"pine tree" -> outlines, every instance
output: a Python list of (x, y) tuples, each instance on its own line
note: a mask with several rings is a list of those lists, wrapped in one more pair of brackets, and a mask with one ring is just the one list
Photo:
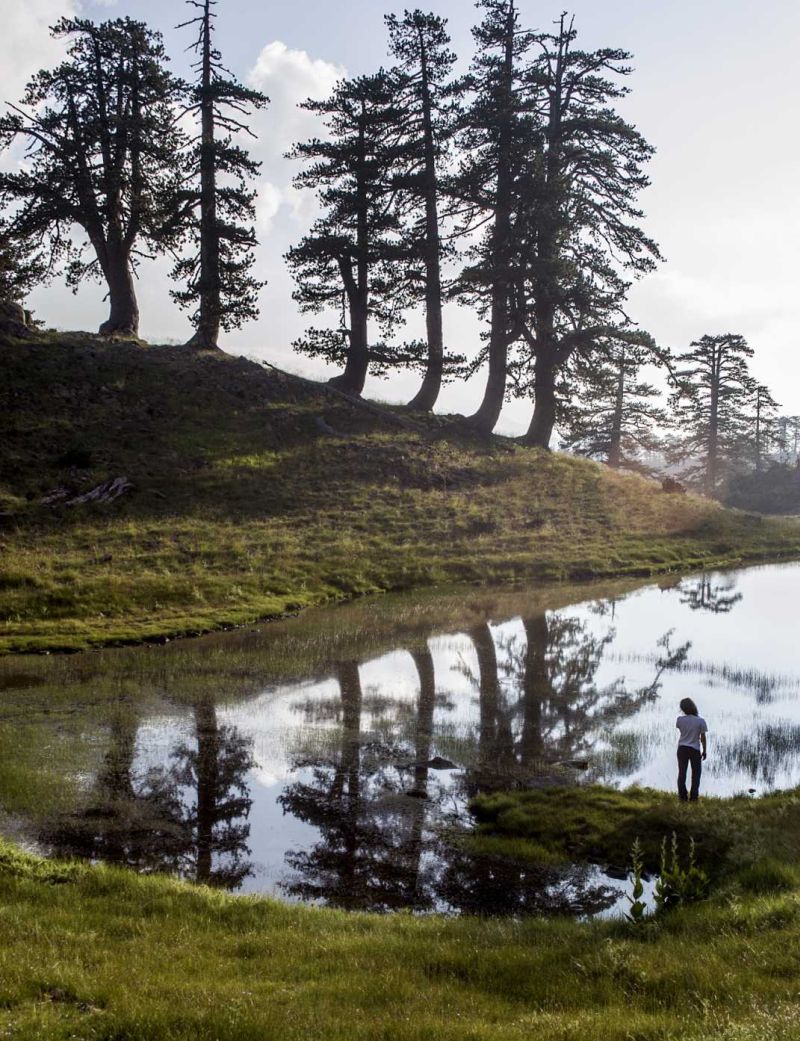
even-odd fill
[(470, 241), (480, 234), (478, 241), (468, 249), (468, 263), (454, 287), (454, 295), (489, 320), (487, 339), (469, 371), (476, 371), (484, 362), (488, 362), (487, 382), (482, 403), (468, 422), (482, 432), (491, 432), (498, 420), (505, 396), (508, 367), (508, 347), (515, 337), (510, 316), (510, 298), (512, 290), (513, 216), (518, 203), (519, 171), (525, 157), (535, 148), (534, 126), (530, 112), (524, 63), (533, 35), (520, 29), (515, 0), (478, 0), (486, 15), (480, 25), (472, 29), (477, 51), (467, 82), (473, 98), (464, 114), (457, 137), (462, 162), (453, 183), (461, 234)]
[(748, 368), (748, 360), (754, 353), (742, 335), (730, 334), (705, 335), (676, 359), (680, 384), (670, 399), (673, 423), (676, 434), (670, 454), (686, 479), (699, 483), (706, 495), (717, 495), (722, 482), (736, 465), (745, 431), (745, 411), (753, 383)]
[(536, 108), (538, 147), (526, 156), (514, 229), (514, 279), (511, 317), (521, 349), (516, 361), (518, 394), (533, 392), (535, 404), (525, 443), (548, 448), (558, 408), (556, 389), (560, 374), (576, 349), (589, 347), (597, 338), (629, 329), (623, 305), (629, 285), (625, 272), (637, 276), (652, 269), (659, 258), (658, 247), (642, 231), (636, 197), (649, 182), (643, 170), (654, 151), (635, 128), (614, 111), (613, 104), (629, 92), (622, 81), (630, 72), (630, 55), (623, 50), (606, 48), (587, 53), (573, 46), (578, 32), (562, 17), (556, 33), (537, 33), (533, 39), (535, 55), (526, 72), (528, 96)]
[(768, 455), (777, 445), (778, 436), (777, 419), (777, 411), (780, 406), (774, 399), (766, 385), (755, 382), (752, 388), (750, 398), (750, 411), (745, 420), (749, 427), (749, 437), (754, 467), (757, 472), (761, 471)]
[(660, 443), (659, 431), (666, 423), (666, 413), (659, 403), (661, 394), (653, 385), (642, 379), (641, 370), (647, 364), (665, 364), (664, 352), (658, 351), (650, 338), (642, 333), (639, 338), (609, 340), (602, 351), (576, 352), (566, 376), (567, 388), (575, 394), (563, 407), (559, 424), (562, 431), (562, 447), (577, 454), (601, 460), (612, 467), (641, 467), (643, 455), (656, 450)]
[[(24, 167), (0, 175), (0, 196), (13, 208), (16, 233), (24, 240), (46, 240), (51, 264), (67, 261), (67, 280), (75, 288), (88, 277), (104, 277), (109, 291), (110, 313), (99, 332), (138, 334), (139, 315), (134, 286), (134, 267), (138, 258), (163, 251), (174, 242), (173, 220), (180, 173), (175, 163), (184, 142), (173, 113), (183, 96), (183, 86), (168, 72), (161, 37), (142, 23), (126, 17), (97, 24), (78, 18), (60, 20), (52, 30), (53, 37), (68, 41), (68, 58), (53, 70), (42, 70), (30, 81), (21, 104), (10, 106), (10, 112), (0, 120), (0, 144), (7, 146), (19, 138), (29, 144)], [(72, 238), (76, 226), (86, 234), (86, 246)]]
[(185, 195), (184, 213), (200, 212), (191, 232), (197, 250), (177, 262), (172, 275), (187, 285), (171, 294), (182, 307), (194, 307), (193, 320), (197, 329), (189, 344), (202, 348), (217, 348), (220, 326), (228, 331), (258, 317), (257, 293), (264, 284), (251, 276), (256, 242), (253, 224), (255, 193), (248, 189), (248, 181), (256, 175), (260, 167), (242, 146), (233, 142), (235, 134), (252, 134), (244, 120), (254, 110), (262, 109), (269, 101), (262, 93), (244, 86), (222, 66), (221, 54), (213, 45), (216, 0), (185, 0), (201, 13), (178, 27), (198, 26), (198, 36), (193, 48), (200, 58), (194, 66), (199, 79), (192, 91), (189, 111), (199, 117), (201, 135), (191, 152), (189, 178), (199, 186)]
[(384, 19), (389, 33), (390, 53), (400, 63), (395, 71), (395, 103), (399, 121), (398, 147), (402, 171), (395, 181), (398, 186), (401, 209), (412, 217), (412, 227), (407, 234), (412, 260), (421, 261), (427, 337), (427, 364), (422, 386), (409, 406), (431, 412), (438, 397), (444, 374), (444, 353), (442, 307), (442, 262), (444, 250), (440, 230), (440, 206), (442, 171), (453, 130), (459, 87), (450, 80), (456, 56), (449, 48), (450, 39), (446, 30), (446, 19), (417, 10), (405, 12), (402, 20), (391, 14)]
[(328, 135), (295, 146), (288, 158), (301, 160), (305, 166), (295, 179), (296, 187), (315, 190), (325, 211), (302, 241), (285, 255), (297, 286), (293, 295), (303, 312), (338, 314), (339, 328), (312, 328), (293, 346), (311, 356), (344, 365), (344, 372), (330, 382), (348, 393), (361, 394), (370, 364), (380, 373), (399, 363), (424, 364), (424, 355), (415, 352), (413, 344), (396, 352), (386, 342), (370, 343), (368, 324), (373, 318), (386, 338), (402, 323), (404, 310), (414, 297), (402, 270), (408, 259), (398, 216), (392, 204), (392, 178), (398, 146), (391, 129), (397, 125), (391, 77), (383, 72), (338, 83), (329, 99), (307, 101), (301, 106), (323, 117)]

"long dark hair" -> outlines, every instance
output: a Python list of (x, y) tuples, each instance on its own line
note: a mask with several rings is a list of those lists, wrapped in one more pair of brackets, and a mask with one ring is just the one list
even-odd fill
[(694, 701), (690, 697), (685, 697), (680, 702), (680, 708), (685, 714), (697, 716), (699, 715), (698, 709)]

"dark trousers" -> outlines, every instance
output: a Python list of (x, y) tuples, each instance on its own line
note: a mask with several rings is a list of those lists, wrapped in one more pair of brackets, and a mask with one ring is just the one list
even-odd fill
[[(680, 744), (677, 751), (678, 765), (678, 790), (679, 798), (684, 801), (688, 798), (695, 802), (698, 798), (700, 781), (702, 769), (702, 759), (700, 750)], [(686, 785), (687, 769), (691, 763), (691, 789), (688, 795)]]

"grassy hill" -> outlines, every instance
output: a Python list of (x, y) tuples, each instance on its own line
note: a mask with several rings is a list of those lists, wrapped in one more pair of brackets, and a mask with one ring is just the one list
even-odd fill
[[(435, 583), (484, 583), (635, 574), (800, 554), (800, 521), (771, 520), (730, 510), (695, 496), (664, 494), (655, 482), (618, 474), (590, 462), (521, 447), (506, 438), (470, 439), (443, 419), (353, 403), (330, 389), (230, 355), (66, 335), (0, 347), (0, 651), (76, 649), (107, 642), (159, 638), (252, 621), (328, 600)], [(116, 477), (132, 486), (112, 502), (75, 501)]]

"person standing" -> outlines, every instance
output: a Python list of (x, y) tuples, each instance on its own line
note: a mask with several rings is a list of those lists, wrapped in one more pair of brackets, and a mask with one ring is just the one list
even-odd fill
[[(683, 714), (677, 718), (676, 726), (680, 733), (677, 752), (678, 764), (678, 794), (681, 801), (697, 801), (699, 794), (699, 788), (703, 762), (707, 756), (707, 744), (706, 740), (707, 726), (705, 719), (699, 715), (697, 707), (691, 698), (686, 697), (680, 701), (680, 708)], [(691, 788), (688, 794), (686, 785), (687, 770), (691, 764)]]

